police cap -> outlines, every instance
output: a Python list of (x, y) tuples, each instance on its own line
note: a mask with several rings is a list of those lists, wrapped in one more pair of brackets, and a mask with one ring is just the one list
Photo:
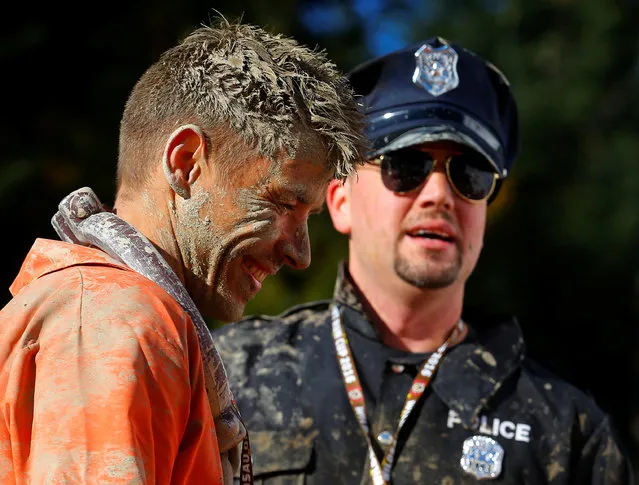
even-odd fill
[(431, 141), (450, 140), (466, 145), (484, 155), (502, 180), (506, 178), (519, 151), (519, 137), (517, 107), (509, 82), (496, 67), (469, 50), (437, 36), (364, 63), (349, 72), (349, 79), (365, 113), (366, 125), (365, 130), (372, 147), (369, 159), (388, 152)]

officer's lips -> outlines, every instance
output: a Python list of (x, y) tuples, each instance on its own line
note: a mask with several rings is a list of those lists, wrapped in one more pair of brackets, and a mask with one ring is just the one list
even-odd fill
[(451, 243), (455, 242), (456, 238), (456, 232), (450, 224), (443, 222), (432, 223), (412, 227), (407, 232), (408, 235), (413, 238), (419, 238), (435, 240)]

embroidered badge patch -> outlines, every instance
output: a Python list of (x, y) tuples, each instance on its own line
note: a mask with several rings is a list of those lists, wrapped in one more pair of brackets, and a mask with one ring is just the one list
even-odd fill
[(479, 435), (475, 435), (465, 440), (463, 444), (462, 456), (460, 462), (462, 469), (467, 473), (480, 480), (487, 479), (495, 479), (500, 475), (502, 468), (502, 464), (504, 453), (503, 447), (494, 439), (487, 436)]
[(459, 80), (457, 69), (458, 53), (449, 45), (444, 43), (439, 47), (433, 47), (427, 44), (422, 45), (415, 53), (416, 63), (416, 67), (412, 79), (413, 83), (422, 87), (433, 96), (438, 96), (454, 89), (458, 86)]

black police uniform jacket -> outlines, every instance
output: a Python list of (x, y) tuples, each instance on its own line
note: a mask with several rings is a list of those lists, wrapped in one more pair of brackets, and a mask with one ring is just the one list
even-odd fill
[[(460, 465), (464, 440), (474, 436), (492, 437), (504, 450), (499, 476), (486, 482), (537, 485), (548, 484), (629, 484), (634, 482), (627, 458), (622, 453), (609, 419), (586, 394), (526, 358), (520, 326), (510, 318), (477, 327), (470, 322), (470, 336), (446, 352), (430, 384), (400, 431), (391, 478), (392, 485), (415, 484), (459, 485), (480, 483)], [(213, 336), (227, 370), (233, 392), (248, 430), (257, 484), (292, 484), (353, 485), (371, 483), (367, 442), (346, 395), (331, 334), (330, 300), (295, 307), (277, 317), (250, 317), (218, 329)], [(371, 438), (380, 459), (395, 431), (404, 401), (419, 366), (428, 354), (410, 354), (382, 345), (341, 265), (334, 298), (339, 305), (357, 369), (364, 390)]]

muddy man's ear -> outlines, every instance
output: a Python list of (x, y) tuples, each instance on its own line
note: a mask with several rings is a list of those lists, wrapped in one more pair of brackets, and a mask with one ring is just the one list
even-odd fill
[(201, 172), (201, 167), (206, 159), (206, 140), (203, 132), (199, 126), (188, 124), (179, 127), (172, 133), (166, 143), (163, 158), (163, 166), (166, 179), (173, 191), (182, 198), (187, 199), (191, 197), (191, 186), (197, 179)]

